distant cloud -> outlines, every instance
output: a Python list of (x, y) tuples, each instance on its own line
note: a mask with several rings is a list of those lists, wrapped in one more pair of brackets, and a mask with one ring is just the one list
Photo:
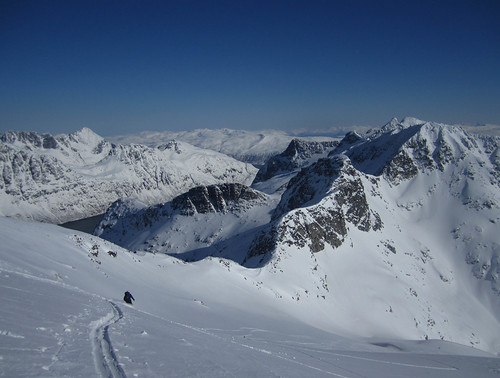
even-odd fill
[(291, 134), (299, 136), (322, 136), (343, 137), (347, 133), (351, 131), (356, 131), (360, 133), (364, 133), (369, 130), (375, 128), (372, 126), (367, 126), (353, 125), (351, 126), (332, 126), (327, 128), (317, 129), (298, 129), (291, 131)]
[(500, 125), (492, 124), (485, 124), (467, 125), (463, 125), (459, 124), (455, 126), (459, 126), (469, 132), (474, 133), (487, 135), (500, 136)]

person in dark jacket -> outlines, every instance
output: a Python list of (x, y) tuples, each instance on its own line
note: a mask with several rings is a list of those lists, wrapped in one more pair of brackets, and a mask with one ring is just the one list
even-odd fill
[(128, 291), (126, 291), (124, 297), (124, 301), (129, 304), (132, 304), (132, 300), (135, 300), (131, 293)]

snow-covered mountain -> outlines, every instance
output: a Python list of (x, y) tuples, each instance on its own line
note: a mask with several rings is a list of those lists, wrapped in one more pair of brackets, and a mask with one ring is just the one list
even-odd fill
[(111, 203), (121, 198), (132, 197), (149, 204), (164, 202), (196, 186), (223, 183), (251, 183), (257, 171), (253, 166), (238, 161), (225, 155), (208, 150), (203, 150), (185, 143), (173, 141), (153, 148), (135, 144), (125, 146), (113, 144), (85, 128), (72, 134), (59, 136), (41, 135), (31, 132), (10, 132), (0, 135), (0, 215), (60, 223), (104, 213)]
[[(198, 147), (223, 153), (236, 159), (241, 161), (250, 163), (256, 166), (262, 166), (271, 157), (283, 152), (292, 140), (297, 137), (278, 130), (266, 130), (257, 132), (243, 130), (221, 129), (214, 130), (208, 129), (198, 129), (193, 131), (174, 132), (170, 131), (164, 131), (158, 132), (146, 131), (136, 134), (108, 137), (108, 140), (122, 144), (142, 144), (154, 147), (172, 140), (182, 141)], [(319, 136), (317, 137), (301, 137), (302, 140), (311, 141), (332, 141), (336, 139), (329, 137)]]
[[(499, 139), (491, 137), (473, 137), (459, 128), (407, 118), (400, 123), (395, 119), (381, 129), (362, 136), (354, 133), (348, 134), (330, 156), (302, 170), (289, 184), (273, 214), (273, 220), (255, 240), (244, 262), (245, 266), (268, 266), (274, 271), (296, 270), (297, 261), (302, 261), (301, 269), (312, 272), (312, 276), (324, 275), (324, 282), (335, 283), (339, 307), (356, 305), (374, 300), (379, 303), (367, 313), (360, 311), (351, 312), (365, 324), (386, 313), (385, 326), (390, 323), (393, 330), (413, 329), (421, 338), (439, 338), (498, 348), (499, 333), (492, 337), (491, 328), (498, 328), (500, 304), (500, 245), (498, 237), (498, 225), (500, 221)], [(354, 272), (362, 282), (370, 282), (369, 286), (356, 282), (357, 278), (346, 275), (346, 271)]]
[[(473, 136), (458, 128), (406, 118), (365, 134), (349, 133), (326, 157), (305, 159), (284, 189), (268, 194), (238, 182), (225, 181), (192, 186), (152, 207), (142, 198), (115, 201), (95, 231), (102, 237), (72, 231), (53, 225), (0, 217), (0, 285), (2, 296), (0, 311), (0, 376), (232, 376), (449, 377), (496, 377), (500, 371), (500, 292), (499, 284), (500, 160), (498, 138)], [(21, 141), (6, 133), (1, 151), (39, 158), (43, 166), (28, 179), (50, 188), (65, 180), (44, 181), (46, 177), (78, 172), (82, 180), (95, 177), (95, 167), (103, 166), (102, 177), (123, 179), (123, 164), (146, 160), (148, 168), (173, 159), (155, 160), (156, 154), (199, 151), (204, 160), (207, 153), (179, 143), (156, 150), (142, 146), (113, 146), (90, 132), (83, 140), (95, 139), (87, 148), (71, 148), (73, 141), (27, 133)], [(127, 289), (137, 298), (133, 306), (124, 304), (121, 297)], [(276, 176), (259, 183), (270, 188)], [(33, 151), (50, 150), (43, 158)], [(67, 165), (48, 169), (63, 160)], [(125, 249), (102, 238), (118, 241)], [(18, 176), (5, 174), (12, 182)]]
[[(210, 259), (188, 264), (164, 254), (135, 254), (97, 237), (48, 224), (21, 221), (0, 217), (0, 289), (2, 301), (0, 308), (0, 373), (7, 377), (133, 377), (137, 376), (158, 377), (226, 376), (337, 377), (497, 377), (500, 370), (500, 360), (497, 356), (466, 346), (439, 340), (420, 341), (371, 336), (379, 331), (359, 324), (359, 319), (353, 315), (349, 327), (339, 334), (325, 328), (324, 323), (335, 322), (341, 308), (322, 309), (308, 299), (302, 294), (300, 301), (275, 294), (290, 291), (289, 282), (259, 269), (247, 269), (229, 260)], [(135, 299), (133, 305), (123, 303), (123, 292), (131, 291)], [(293, 288), (301, 287), (308, 276), (300, 275), (294, 278)], [(362, 338), (351, 335), (361, 327), (366, 333)], [(361, 305), (369, 312), (373, 303), (369, 301)], [(341, 291), (331, 295), (341, 296)], [(493, 334), (499, 328), (491, 328)]]
[[(269, 196), (269, 207), (246, 206), (239, 209), (236, 215), (229, 211), (225, 214), (243, 221), (235, 238), (226, 230), (234, 221), (222, 221), (218, 212), (197, 213), (163, 217), (150, 223), (146, 229), (133, 229), (134, 236), (147, 235), (142, 246), (123, 243), (127, 248), (171, 253), (188, 260), (209, 256), (229, 258), (247, 267), (259, 270), (263, 282), (280, 282), (280, 286), (272, 288), (277, 298), (290, 298), (307, 306), (316, 314), (310, 321), (326, 329), (345, 330), (360, 335), (383, 335), (400, 338), (449, 340), (491, 351), (500, 351), (500, 245), (497, 234), (500, 221), (500, 142), (498, 138), (473, 136), (455, 127), (407, 118), (400, 122), (395, 119), (382, 128), (363, 134), (349, 133), (328, 156), (303, 168), (290, 182), (280, 198)], [(149, 210), (143, 209), (127, 220), (108, 218), (108, 225), (137, 222)], [(199, 235), (197, 241), (178, 236), (183, 234)], [(357, 319), (356, 330), (351, 330), (353, 318)], [(264, 215), (256, 219), (252, 212)], [(257, 197), (266, 200), (261, 192)]]

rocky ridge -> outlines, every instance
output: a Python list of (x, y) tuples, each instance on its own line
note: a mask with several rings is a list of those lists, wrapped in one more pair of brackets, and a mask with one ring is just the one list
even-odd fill
[(110, 207), (97, 227), (94, 234), (122, 246), (135, 250), (145, 250), (149, 252), (177, 254), (203, 247), (210, 247), (216, 243), (235, 236), (236, 230), (241, 233), (268, 221), (269, 216), (263, 216), (262, 212), (269, 212), (268, 207), (272, 206), (272, 202), (266, 194), (259, 192), (241, 184), (231, 183), (196, 187), (166, 203), (149, 206), (134, 200), (118, 200)]
[(254, 179), (254, 183), (265, 181), (278, 175), (289, 174), (311, 164), (316, 160), (327, 155), (332, 149), (338, 145), (338, 141), (307, 141), (299, 139), (293, 139), (285, 150), (281, 154), (271, 157), (259, 171)]

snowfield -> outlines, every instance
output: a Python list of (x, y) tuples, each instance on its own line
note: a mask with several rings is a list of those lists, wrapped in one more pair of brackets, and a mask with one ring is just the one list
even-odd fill
[[(193, 376), (214, 377), (228, 376), (345, 377), (499, 377), (500, 359), (493, 354), (459, 344), (438, 340), (410, 340), (388, 337), (391, 326), (389, 317), (384, 331), (371, 324), (362, 324), (352, 315), (338, 332), (324, 328), (335, 315), (331, 308), (322, 313), (310, 305), (318, 300), (280, 298), (277, 294), (295, 291), (304, 283), (297, 279), (293, 288), (289, 282), (275, 279), (263, 269), (249, 269), (224, 259), (211, 258), (188, 264), (166, 254), (135, 254), (97, 237), (46, 224), (15, 220), (1, 217), (0, 284), (2, 296), (0, 311), (0, 375), (8, 377), (28, 376), (179, 377)], [(136, 299), (132, 307), (124, 303), (121, 296), (129, 289)], [(359, 311), (370, 311), (374, 303), (359, 303)]]

